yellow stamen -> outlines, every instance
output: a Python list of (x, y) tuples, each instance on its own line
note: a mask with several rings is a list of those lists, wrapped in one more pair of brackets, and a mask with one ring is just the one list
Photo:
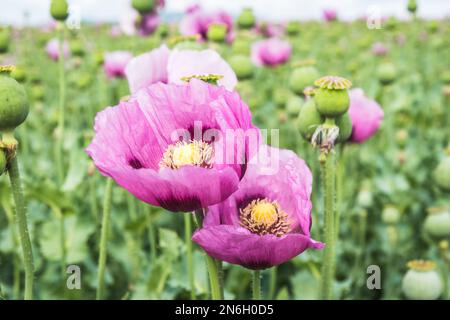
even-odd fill
[(208, 168), (212, 167), (213, 150), (212, 146), (204, 142), (194, 140), (190, 142), (181, 141), (169, 146), (165, 152), (162, 159), (160, 163), (160, 167), (164, 167), (173, 169), (177, 169), (183, 166), (190, 165), (203, 167)]
[(436, 263), (432, 261), (424, 260), (412, 260), (407, 263), (407, 267), (414, 270), (419, 271), (427, 271), (434, 270), (436, 266)]
[(253, 221), (257, 224), (262, 225), (269, 226), (276, 222), (278, 216), (276, 207), (271, 203), (263, 200), (255, 205), (251, 210), (251, 217)]
[(252, 201), (244, 208), (240, 210), (240, 224), (253, 233), (261, 235), (266, 235), (271, 234), (280, 237), (290, 232), (291, 228), (291, 222), (288, 216), (280, 207), (276, 201), (271, 201), (265, 198), (263, 199), (257, 199)]

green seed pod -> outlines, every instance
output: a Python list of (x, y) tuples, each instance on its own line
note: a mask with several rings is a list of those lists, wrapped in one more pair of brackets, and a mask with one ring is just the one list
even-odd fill
[(425, 220), (424, 227), (425, 230), (430, 236), (438, 238), (444, 238), (450, 236), (450, 214), (447, 208), (433, 208), (435, 209), (430, 209), (429, 213)]
[(450, 191), (450, 155), (446, 155), (440, 162), (433, 172), (434, 179), (437, 185), (444, 190), (449, 191)]
[(304, 89), (309, 86), (313, 85), (315, 80), (319, 77), (319, 73), (315, 67), (311, 66), (304, 66), (306, 67), (301, 67), (294, 69), (290, 76), (289, 81), (289, 86), (291, 90), (295, 93), (299, 95), (303, 94)]
[(298, 116), (304, 101), (302, 98), (298, 96), (292, 95), (288, 100), (286, 104), (286, 112), (291, 116)]
[(162, 23), (158, 26), (157, 30), (157, 34), (162, 38), (164, 38), (168, 36), (169, 34), (169, 27), (167, 23)]
[(239, 80), (247, 79), (252, 77), (254, 72), (254, 68), (253, 64), (251, 60), (248, 56), (242, 55), (235, 55), (231, 57), (230, 58), (228, 62), (236, 74)]
[(77, 39), (72, 41), (71, 40), (70, 45), (71, 53), (75, 56), (83, 56), (85, 52), (83, 44), (80, 40)]
[(65, 21), (69, 15), (68, 10), (68, 4), (66, 0), (51, 0), (50, 12), (52, 17), (56, 20), (61, 21)]
[(103, 64), (104, 60), (104, 56), (103, 52), (99, 51), (98, 51), (93, 54), (94, 63), (98, 66), (101, 66)]
[(322, 124), (324, 120), (320, 113), (317, 111), (314, 99), (310, 99), (301, 107), (297, 121), (297, 127), (299, 131), (305, 140), (310, 141), (312, 137), (318, 126)]
[(8, 29), (4, 28), (0, 28), (0, 53), (5, 53), (8, 51), (10, 42), (10, 33)]
[(286, 33), (290, 36), (295, 36), (299, 34), (300, 32), (301, 27), (300, 22), (296, 21), (289, 21), (286, 27)]
[(29, 112), (29, 106), (25, 89), (15, 80), (6, 76), (0, 76), (0, 131), (9, 131), (14, 129), (24, 122)]
[(4, 173), (6, 169), (7, 163), (5, 152), (1, 149), (0, 150), (0, 176)]
[(350, 103), (349, 96), (347, 90), (338, 90), (323, 88), (319, 88), (314, 95), (314, 99), (318, 110), (323, 116), (328, 117), (335, 117), (339, 116), (343, 114), (348, 110)]
[(76, 84), (79, 89), (83, 89), (88, 88), (92, 81), (92, 77), (90, 73), (86, 72), (84, 72), (78, 76), (76, 80)]
[(246, 39), (238, 38), (237, 40), (236, 38), (232, 45), (232, 53), (234, 54), (249, 55), (251, 50), (251, 42)]
[(408, 11), (413, 14), (416, 13), (417, 9), (417, 4), (416, 0), (409, 0), (407, 6)]
[(45, 91), (43, 86), (39, 84), (35, 85), (34, 85), (31, 90), (31, 95), (33, 99), (33, 100), (38, 101), (43, 101), (43, 100), (45, 96)]
[(336, 143), (342, 143), (347, 141), (350, 137), (352, 133), (352, 121), (348, 113), (348, 112), (344, 114), (343, 115), (336, 118), (336, 124), (339, 128), (339, 134)]
[(276, 87), (273, 91), (273, 100), (277, 107), (283, 107), (285, 106), (290, 95), (292, 94), (287, 88), (283, 87)]
[(382, 220), (385, 224), (389, 224), (390, 225), (395, 224), (399, 221), (400, 217), (400, 213), (398, 209), (394, 206), (390, 205), (386, 206), (385, 206), (382, 212)]
[(240, 28), (244, 29), (248, 29), (252, 28), (255, 24), (255, 17), (251, 8), (244, 8), (238, 18), (237, 23)]
[(227, 27), (225, 24), (219, 23), (213, 23), (215, 24), (211, 24), (208, 28), (207, 35), (207, 39), (211, 41), (218, 42), (224, 42), (226, 37), (227, 31)]
[(377, 73), (378, 78), (381, 84), (386, 85), (391, 84), (396, 79), (397, 75), (397, 71), (395, 66), (391, 63), (383, 63), (378, 66)]
[(373, 195), (371, 190), (369, 189), (371, 188), (363, 187), (359, 192), (357, 198), (357, 204), (364, 208), (368, 208), (372, 206), (373, 202)]
[(17, 66), (11, 71), (10, 76), (18, 82), (21, 83), (25, 82), (26, 78), (26, 74), (24, 68)]
[(144, 15), (152, 11), (155, 7), (155, 0), (132, 0), (132, 7), (136, 10), (142, 15)]
[(405, 147), (409, 137), (408, 131), (404, 129), (401, 129), (397, 131), (395, 135), (395, 139), (398, 145), (403, 148), (404, 147)]
[(419, 300), (435, 300), (442, 294), (443, 288), (443, 282), (435, 268), (435, 263), (428, 261), (415, 260), (408, 263), (409, 269), (403, 278), (402, 283), (402, 291), (408, 299)]

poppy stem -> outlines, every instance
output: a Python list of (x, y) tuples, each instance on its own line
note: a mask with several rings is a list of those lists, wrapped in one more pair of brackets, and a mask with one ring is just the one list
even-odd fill
[(110, 178), (108, 178), (106, 184), (103, 205), (103, 213), (101, 235), (98, 268), (98, 284), (96, 297), (97, 301), (103, 299), (105, 286), (104, 282), (105, 272), (107, 253), (107, 243), (109, 234), (110, 222), (111, 206), (112, 190), (113, 180)]
[(253, 273), (253, 280), (252, 284), (253, 300), (261, 300), (261, 277), (260, 270), (255, 270), (251, 273)]
[(34, 265), (32, 247), (27, 222), (27, 214), (20, 177), (20, 173), (17, 158), (17, 156), (13, 156), (10, 160), (8, 166), (8, 170), (11, 187), (15, 204), (16, 220), (19, 232), (19, 237), (22, 248), (23, 257), (25, 273), (25, 289), (24, 300), (32, 300), (33, 298)]
[(188, 274), (190, 286), (190, 296), (191, 300), (196, 300), (195, 285), (194, 263), (193, 262), (193, 247), (191, 238), (192, 236), (192, 229), (191, 216), (188, 212), (184, 215), (185, 233), (185, 240), (187, 255), (187, 264)]
[(333, 268), (335, 248), (334, 248), (336, 239), (335, 235), (335, 219), (336, 185), (335, 187), (336, 179), (336, 172), (335, 153), (333, 149), (329, 152), (321, 152), (321, 161), (320, 161), (322, 169), (324, 194), (324, 209), (325, 213), (324, 226), (324, 230), (325, 234), (324, 239), (326, 246), (324, 252), (324, 258), (321, 279), (321, 299), (327, 300), (332, 299), (334, 266)]
[(57, 130), (56, 153), (56, 160), (58, 179), (59, 183), (62, 184), (64, 177), (63, 154), (62, 156), (63, 150), (64, 131), (65, 123), (65, 110), (66, 90), (65, 67), (64, 40), (64, 23), (58, 22), (59, 55), (58, 59), (59, 79), (59, 102), (58, 123)]
[[(221, 267), (221, 262), (215, 259), (210, 256), (205, 252), (206, 261), (208, 273), (210, 281), (211, 297), (212, 300), (220, 300), (224, 298), (223, 291), (223, 285)], [(203, 224), (203, 220), (204, 216), (203, 209), (198, 209), (200, 210), (195, 210), (194, 215), (194, 219), (198, 228), (201, 228)]]

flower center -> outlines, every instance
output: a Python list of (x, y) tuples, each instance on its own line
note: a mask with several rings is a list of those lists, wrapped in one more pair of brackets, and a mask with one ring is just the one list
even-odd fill
[(291, 222), (288, 216), (280, 207), (276, 201), (271, 201), (266, 198), (262, 199), (256, 199), (249, 203), (245, 208), (240, 210), (240, 224), (253, 233), (261, 235), (271, 234), (280, 237), (291, 231)]
[(160, 168), (165, 168), (178, 169), (181, 167), (188, 165), (198, 166), (206, 168), (211, 168), (213, 160), (213, 150), (212, 146), (207, 143), (202, 141), (193, 140), (189, 142), (181, 141), (174, 144), (168, 146), (168, 147), (164, 153), (162, 159), (159, 164)]

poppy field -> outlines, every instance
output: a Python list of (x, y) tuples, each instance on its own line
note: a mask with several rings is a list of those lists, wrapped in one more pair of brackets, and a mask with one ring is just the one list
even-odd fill
[(227, 300), (249, 299), (262, 300), (362, 299), (367, 300), (448, 300), (450, 291), (450, 19), (423, 19), (419, 13), (426, 2), (404, 1), (405, 20), (393, 16), (361, 17), (351, 21), (340, 19), (340, 11), (324, 8), (321, 20), (273, 22), (259, 18), (252, 8), (245, 8), (237, 15), (192, 5), (179, 17), (167, 21), (162, 17), (168, 0), (130, 0), (129, 10), (122, 22), (72, 24), (66, 0), (52, 0), (48, 10), (53, 18), (46, 26), (20, 27), (0, 24), (0, 300), (152, 299)]

